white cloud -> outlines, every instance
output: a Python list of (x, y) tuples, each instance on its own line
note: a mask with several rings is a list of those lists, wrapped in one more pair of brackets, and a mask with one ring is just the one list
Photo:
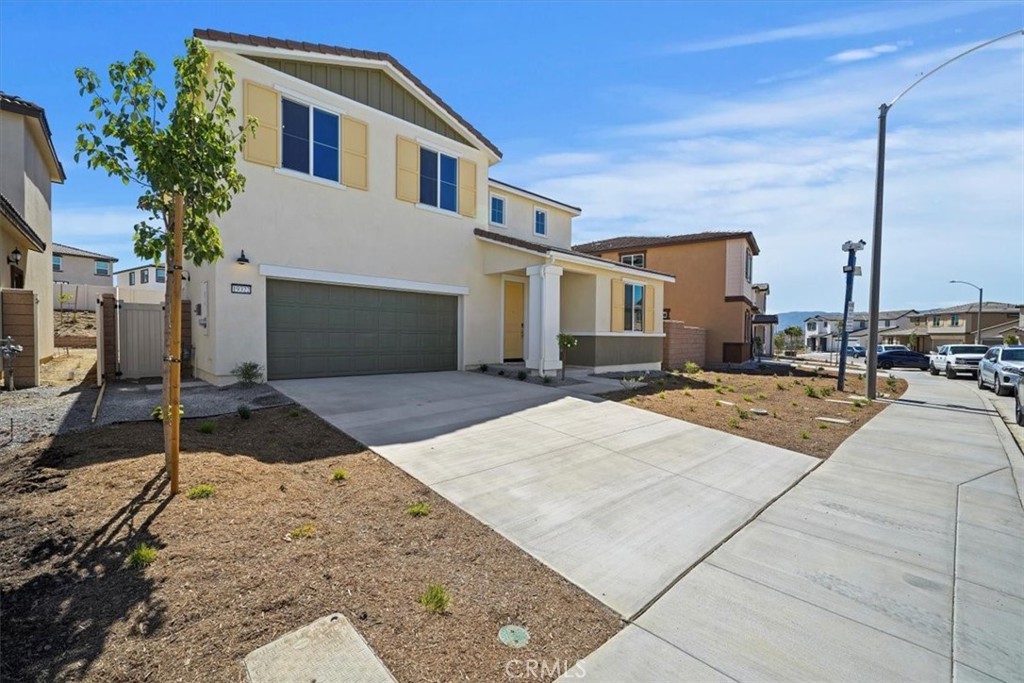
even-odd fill
[(868, 48), (853, 49), (844, 51), (830, 56), (825, 60), (834, 63), (847, 63), (872, 59), (881, 55), (893, 53), (899, 51), (906, 43), (901, 44), (886, 44), (878, 45)]

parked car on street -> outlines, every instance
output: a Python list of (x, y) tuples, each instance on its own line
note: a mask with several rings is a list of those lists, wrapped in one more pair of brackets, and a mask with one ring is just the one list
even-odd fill
[(901, 350), (910, 351), (909, 347), (899, 344), (878, 344), (877, 349), (878, 353), (882, 353), (890, 351), (896, 351)]
[(953, 344), (941, 346), (931, 358), (929, 370), (932, 375), (937, 375), (941, 372), (951, 379), (956, 378), (959, 373), (969, 373), (973, 376), (977, 376), (978, 366), (980, 361), (989, 348), (983, 345), (974, 345)]
[(917, 368), (923, 370), (928, 370), (930, 361), (928, 356), (917, 352), (909, 350), (905, 348), (885, 351), (878, 354), (877, 361), (877, 367), (886, 370), (899, 367), (912, 368)]
[(846, 346), (846, 355), (855, 358), (864, 358), (866, 355), (866, 350), (862, 346), (854, 344)]
[(1009, 395), (1019, 383), (1021, 376), (1024, 372), (1024, 345), (994, 347), (988, 350), (980, 362), (977, 378), (979, 388), (991, 387), (997, 395)]
[(1017, 424), (1024, 427), (1024, 382), (1018, 382), (1016, 386), (1015, 397), (1015, 419)]

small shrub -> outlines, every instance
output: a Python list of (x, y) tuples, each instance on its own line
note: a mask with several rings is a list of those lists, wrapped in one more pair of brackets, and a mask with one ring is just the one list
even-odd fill
[(692, 392), (688, 389), (687, 389), (682, 393), (686, 396), (692, 396)]
[(760, 400), (766, 400), (768, 396), (763, 393), (759, 393), (757, 398)]
[(722, 404), (723, 406), (722, 401), (716, 399), (713, 404), (717, 407), (721, 406)]
[(349, 473), (344, 469), (339, 469), (333, 470), (332, 476), (333, 481), (346, 481), (349, 477)]
[(813, 386), (807, 385), (805, 388), (805, 393), (807, 397), (814, 398), (820, 398), (820, 395), (817, 389)]
[(553, 380), (552, 376), (546, 375), (544, 376), (543, 377), (542, 382), (545, 384), (551, 384)]
[(886, 386), (891, 392), (895, 392), (898, 388), (898, 381), (894, 375), (890, 374), (886, 380)]
[(824, 397), (826, 397), (831, 396), (834, 390), (832, 387), (824, 387), (820, 389), (820, 394)]
[(203, 499), (211, 497), (216, 491), (216, 486), (209, 484), (199, 484), (189, 489), (186, 494), (187, 497), (194, 500), (199, 499)]
[(207, 420), (202, 422), (199, 428), (199, 431), (204, 434), (213, 434), (216, 428), (215, 422)]
[(792, 383), (795, 385), (801, 385), (803, 384), (802, 380), (798, 379), (797, 379)]
[(662, 399), (666, 399), (667, 397), (666, 391), (662, 390), (664, 391), (661, 391), (657, 394), (658, 398)]
[(439, 614), (447, 612), (450, 602), (450, 596), (442, 584), (429, 584), (425, 592), (418, 597), (417, 601), (422, 605), (432, 612)]
[(728, 392), (733, 393), (736, 391), (734, 387), (730, 385), (727, 385), (726, 388)]
[(158, 554), (157, 549), (145, 543), (140, 543), (134, 547), (127, 557), (126, 563), (132, 568), (137, 569), (146, 567), (156, 561)]
[(818, 428), (824, 430), (828, 429), (829, 425), (826, 423), (822, 422), (818, 424)]
[(735, 418), (731, 418), (728, 422), (728, 426), (732, 427), (733, 428), (740, 428), (740, 423), (738, 422), (740, 421)]
[(316, 530), (315, 526), (311, 523), (307, 523), (290, 530), (289, 535), (290, 539), (295, 540), (307, 538), (312, 536), (315, 534)]
[(726, 388), (722, 386), (717, 386), (714, 390), (716, 394), (724, 395), (726, 392)]
[(716, 384), (721, 383), (721, 377), (715, 377), (715, 382)]
[(800, 434), (801, 438), (805, 440), (810, 439), (810, 434), (808, 430), (802, 430)]
[(252, 414), (252, 410), (248, 405), (244, 404), (240, 404), (237, 408), (237, 413), (240, 418), (246, 420), (250, 419)]
[(527, 371), (521, 370), (517, 372), (517, 379), (521, 381), (523, 381), (527, 379), (528, 375)]
[(736, 408), (738, 416), (741, 420), (746, 420), (750, 419), (751, 415), (750, 411), (743, 409), (737, 405)]
[(684, 372), (687, 374), (697, 374), (702, 371), (699, 365), (692, 361), (686, 361), (684, 368)]
[(696, 407), (694, 406), (690, 406), (689, 409), (691, 413), (694, 412), (696, 412)]
[(247, 361), (238, 364), (230, 373), (244, 386), (251, 386), (263, 382), (264, 375), (263, 368), (260, 364), (253, 361)]
[(870, 400), (861, 399), (857, 399), (853, 401), (853, 408), (862, 408), (870, 404)]
[(300, 410), (297, 408), (291, 408), (288, 413), (288, 416), (294, 418), (294, 417), (298, 417), (300, 414)]
[(798, 407), (799, 404), (795, 401), (793, 401), (792, 403), (791, 401), (791, 406), (794, 407)]
[(409, 505), (406, 509), (407, 514), (413, 517), (423, 517), (429, 515), (432, 507), (426, 501), (419, 501)]
[(742, 398), (744, 402), (752, 403), (754, 399), (753, 398), (752, 396), (748, 395), (743, 395)]
[(773, 410), (772, 413), (772, 417), (775, 418), (779, 418), (778, 412)]
[[(164, 419), (163, 408), (160, 404), (151, 411), (151, 415), (154, 420), (161, 421)], [(179, 417), (184, 416), (184, 406), (179, 404), (178, 409)]]
[(777, 381), (776, 386), (779, 391), (784, 391), (787, 389), (786, 385), (782, 382), (778, 382)]
[(479, 372), (484, 373), (488, 372), (489, 367), (487, 363), (483, 363), (479, 365)]
[(666, 383), (664, 379), (659, 379), (655, 382), (659, 386), (664, 386)]

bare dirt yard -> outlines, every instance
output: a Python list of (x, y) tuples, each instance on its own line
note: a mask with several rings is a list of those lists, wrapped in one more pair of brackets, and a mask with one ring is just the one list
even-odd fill
[(90, 337), (94, 339), (97, 335), (96, 324), (96, 313), (85, 311), (76, 312), (68, 311), (61, 312), (57, 309), (54, 313), (54, 336), (58, 339), (62, 337)]
[[(351, 620), (400, 681), (501, 681), (510, 658), (573, 662), (589, 654), (621, 628), (621, 621), (602, 605), (410, 477), (306, 411), (287, 406), (254, 412), (248, 421), (236, 415), (183, 422), (182, 494), (169, 499), (161, 449), (161, 425), (155, 422), (124, 424), (43, 440), (0, 454), (0, 588), (2, 592), (0, 681), (32, 681), (241, 681), (240, 660), (250, 651), (324, 615), (340, 611)], [(497, 641), (498, 628), (510, 622), (528, 627), (531, 637), (526, 649), (512, 650)], [(433, 613), (417, 602), (430, 583), (443, 585), (451, 597), (446, 613)], [(142, 568), (130, 568), (127, 555), (143, 542), (156, 549), (156, 560)], [(191, 500), (183, 492), (201, 483), (216, 487), (211, 497)], [(406, 511), (414, 503), (427, 503), (430, 513), (416, 518)]]
[[(605, 397), (662, 414), (820, 458), (828, 457), (849, 436), (884, 408), (886, 403), (850, 399), (851, 395), (864, 396), (865, 386), (864, 379), (847, 377), (844, 393), (835, 391), (835, 377), (820, 377), (810, 373), (782, 376), (701, 371), (693, 374), (669, 374), (652, 380), (643, 388), (616, 392)], [(881, 374), (878, 389), (896, 399), (908, 388), (905, 380)], [(818, 417), (848, 420), (849, 425), (818, 421)], [(767, 415), (758, 415), (755, 410), (766, 411)]]
[(91, 348), (56, 348), (54, 354), (50, 360), (40, 364), (40, 386), (57, 386), (74, 385), (84, 383), (91, 385), (96, 384), (96, 372), (97, 352), (95, 346)]

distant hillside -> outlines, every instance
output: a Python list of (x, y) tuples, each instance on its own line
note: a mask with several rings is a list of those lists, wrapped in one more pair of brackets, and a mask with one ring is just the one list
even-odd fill
[(825, 311), (792, 311), (792, 312), (778, 313), (779, 323), (776, 330), (782, 330), (792, 325), (795, 325), (802, 328), (806, 319), (812, 316), (829, 313)]

